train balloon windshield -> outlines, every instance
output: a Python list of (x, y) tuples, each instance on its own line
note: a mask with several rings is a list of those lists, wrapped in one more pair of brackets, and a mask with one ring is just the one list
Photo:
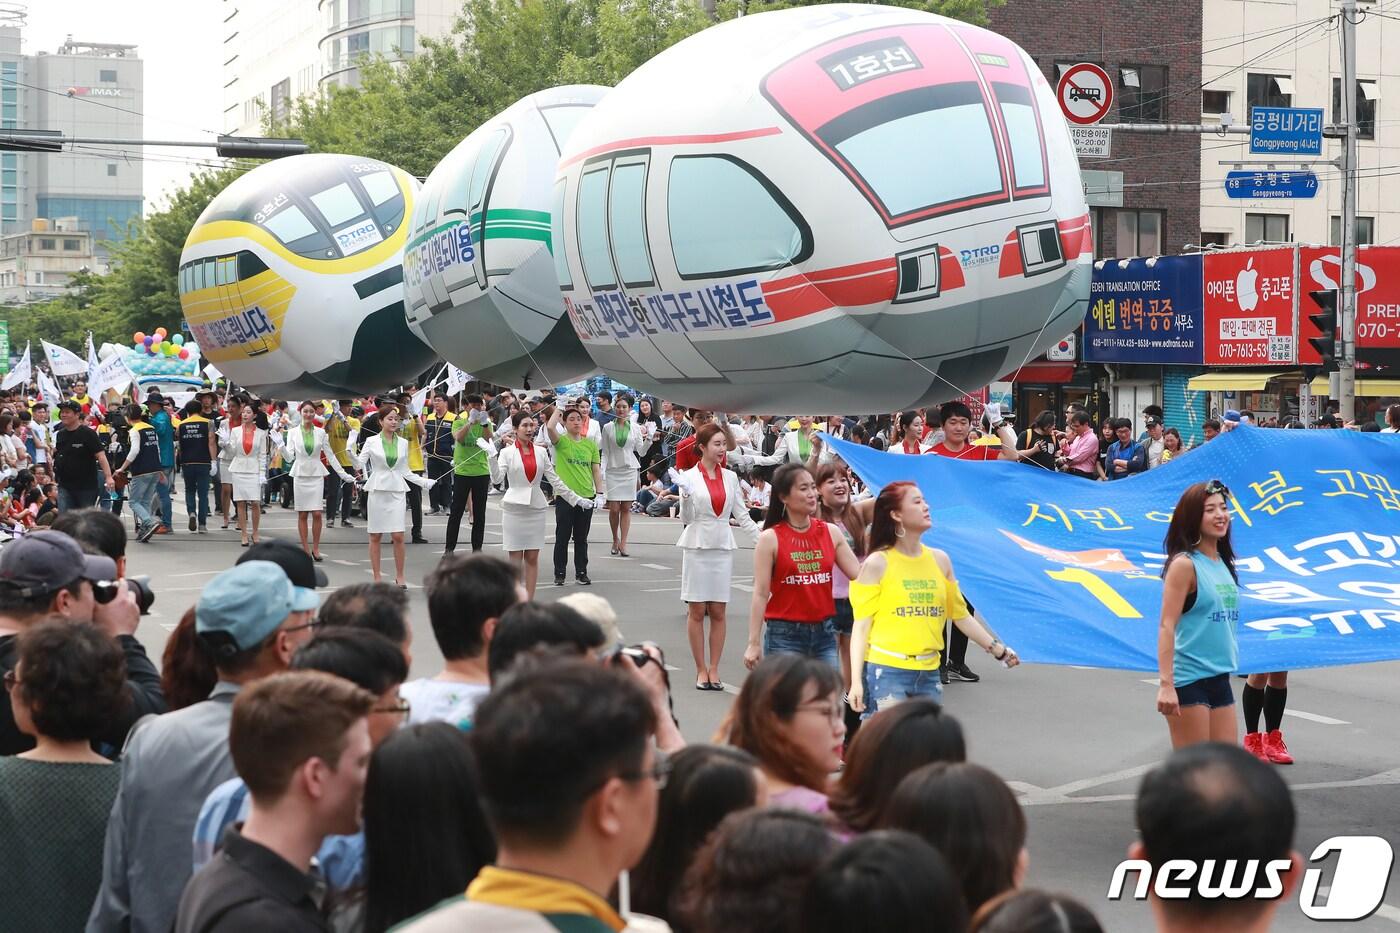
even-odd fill
[(1073, 145), (1050, 87), (1027, 54), (1008, 40), (984, 29), (918, 11), (871, 5), (830, 5), (761, 13), (710, 28), (663, 52), (624, 80), (584, 119), (563, 150), (557, 180), (553, 251), (567, 312), (588, 351), (604, 373), (678, 401), (743, 411), (887, 410), (948, 399), (997, 379), (1075, 329), (1087, 300), (1092, 252), (1089, 219)]
[(426, 181), (416, 209), (404, 262), (406, 300), (409, 326), (446, 359), (481, 379), (507, 387), (526, 388), (576, 380), (595, 367), (565, 315), (549, 249), (554, 178), (561, 148), (578, 123), (609, 89), (595, 86), (565, 86), (528, 96), (475, 130), (438, 165)]
[(295, 398), (368, 394), (412, 380), (431, 365), (434, 353), (409, 331), (404, 318), (401, 256), (418, 183), (401, 170), (377, 160), (345, 155), (300, 155), (264, 164), (237, 179), (209, 204), (188, 236), (180, 261), (179, 288), (184, 315), (204, 356), (236, 384), (262, 393)]

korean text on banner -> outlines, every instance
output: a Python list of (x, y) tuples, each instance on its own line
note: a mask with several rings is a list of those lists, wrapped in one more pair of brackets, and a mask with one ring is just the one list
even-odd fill
[(1092, 279), (1089, 306), (1084, 325), (1084, 360), (1104, 363), (1201, 364), (1203, 360), (1202, 260), (1200, 256), (1167, 256), (1149, 260), (1106, 261), (1095, 265)]
[(1204, 257), (1205, 365), (1261, 365), (1296, 362), (1296, 352), (1293, 323), (1295, 250), (1290, 248), (1241, 252), (1214, 252)]
[(926, 542), (948, 552), (964, 591), (1006, 642), (1014, 645), (1025, 661), (1148, 671), (1156, 669), (1156, 645), (1162, 595), (1163, 541), (1174, 505), (1189, 484), (1219, 477), (1227, 486), (1241, 595), (1237, 634), (1242, 672), (1276, 671), (1400, 659), (1400, 436), (1343, 431), (1287, 431), (1242, 427), (1157, 469), (1114, 483), (1095, 483), (1014, 463), (969, 463), (937, 457), (903, 457), (840, 441), (826, 440), (874, 489), (898, 480), (914, 480), (927, 495), (934, 523)]

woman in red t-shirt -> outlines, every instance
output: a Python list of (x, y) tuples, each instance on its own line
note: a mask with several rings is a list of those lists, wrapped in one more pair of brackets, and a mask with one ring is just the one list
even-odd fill
[(805, 466), (787, 464), (776, 471), (768, 514), (755, 550), (754, 587), (745, 665), (752, 670), (763, 655), (790, 653), (820, 659), (839, 669), (839, 656), (834, 620), (833, 567), (839, 567), (849, 579), (859, 576), (860, 563), (838, 527), (817, 519), (819, 504), (818, 486)]

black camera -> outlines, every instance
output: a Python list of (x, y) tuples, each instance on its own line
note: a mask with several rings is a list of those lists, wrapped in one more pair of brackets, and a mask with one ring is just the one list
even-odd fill
[(148, 615), (155, 600), (155, 595), (149, 584), (149, 576), (124, 577), (125, 582), (132, 593), (142, 615)]

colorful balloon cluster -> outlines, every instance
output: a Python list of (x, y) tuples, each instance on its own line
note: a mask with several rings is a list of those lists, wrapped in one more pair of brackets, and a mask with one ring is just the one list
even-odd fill
[(151, 336), (137, 330), (133, 335), (133, 349), (139, 353), (143, 352), (148, 356), (177, 357), (182, 360), (189, 359), (190, 351), (184, 347), (185, 339), (183, 335), (178, 333), (168, 337), (166, 328), (159, 326)]

